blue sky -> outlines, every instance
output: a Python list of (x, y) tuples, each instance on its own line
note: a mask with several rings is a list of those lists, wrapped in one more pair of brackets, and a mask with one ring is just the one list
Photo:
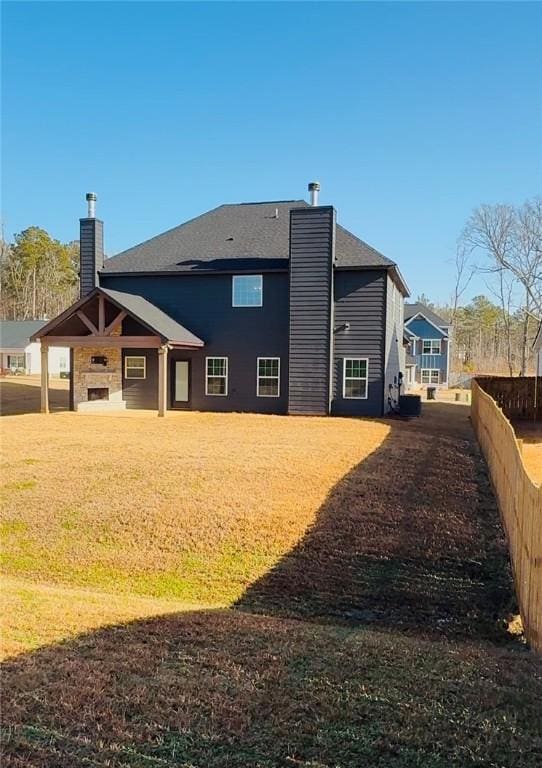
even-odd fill
[(98, 192), (98, 213), (105, 221), (106, 251), (111, 255), (223, 202), (307, 197), (306, 182), (317, 178), (322, 184), (321, 202), (335, 205), (341, 223), (398, 262), (412, 290), (444, 302), (450, 294), (456, 238), (471, 210), (480, 203), (519, 203), (541, 191), (542, 4), (534, 3), (286, 3), (4, 2), (2, 12), (3, 221), (6, 238), (34, 223), (63, 241), (78, 237), (78, 218), (85, 214), (84, 192)]

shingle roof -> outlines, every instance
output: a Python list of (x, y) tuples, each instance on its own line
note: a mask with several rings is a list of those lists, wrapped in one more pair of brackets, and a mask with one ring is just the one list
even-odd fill
[[(106, 260), (104, 273), (170, 271), (175, 272), (225, 270), (282, 269), (289, 255), (289, 215), (292, 208), (307, 207), (308, 203), (302, 200), (257, 203), (229, 204), (221, 206)], [(395, 263), (339, 225), (337, 225), (336, 238), (337, 267), (393, 267)]]
[(191, 332), (160, 309), (140, 295), (104, 288), (100, 288), (99, 290), (128, 312), (132, 316), (141, 321), (151, 329), (168, 341), (193, 346), (204, 346), (204, 342)]
[(405, 323), (419, 313), (423, 314), (429, 321), (439, 327), (446, 327), (451, 324), (438, 315), (422, 303), (417, 302), (410, 304), (405, 302), (404, 309), (404, 317)]
[(0, 321), (0, 348), (5, 349), (24, 349), (30, 342), (30, 336), (35, 333), (47, 323), (43, 320), (9, 321)]
[(48, 335), (97, 295), (102, 294), (112, 300), (120, 308), (149, 328), (154, 333), (170, 343), (188, 346), (199, 347), (204, 346), (204, 342), (156, 306), (138, 294), (134, 294), (105, 288), (99, 286), (86, 296), (78, 300), (58, 316), (47, 323), (42, 322), (33, 333), (35, 338), (40, 338)]

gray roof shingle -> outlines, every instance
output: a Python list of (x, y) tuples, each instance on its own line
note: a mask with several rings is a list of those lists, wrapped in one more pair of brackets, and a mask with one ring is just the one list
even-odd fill
[(203, 346), (204, 342), (199, 338), (156, 306), (138, 294), (133, 294), (105, 288), (98, 289), (137, 319), (142, 321), (147, 326), (165, 339), (173, 343), (187, 344), (193, 346)]
[(0, 348), (5, 349), (24, 349), (30, 342), (30, 337), (46, 324), (46, 320), (36, 320), (14, 321), (4, 320), (0, 322)]
[[(175, 272), (225, 270), (282, 269), (289, 255), (289, 225), (291, 209), (309, 206), (304, 200), (259, 203), (225, 204), (106, 260), (103, 271), (107, 274), (117, 272), (153, 272), (158, 271)], [(336, 238), (337, 267), (393, 267), (395, 263), (339, 225), (337, 225)]]
[(404, 317), (405, 323), (419, 313), (423, 314), (429, 321), (439, 327), (447, 327), (451, 324), (438, 315), (424, 304), (418, 302), (410, 304), (405, 302), (404, 309)]

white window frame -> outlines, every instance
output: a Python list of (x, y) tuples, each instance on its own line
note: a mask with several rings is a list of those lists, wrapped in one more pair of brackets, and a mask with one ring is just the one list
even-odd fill
[[(124, 359), (124, 375), (125, 379), (138, 380), (146, 380), (146, 356), (138, 355), (127, 355)], [(138, 368), (141, 366), (129, 366), (128, 363), (129, 360), (143, 360), (143, 376), (138, 376), (128, 375), (128, 368)]]
[[(442, 355), (442, 339), (422, 339), (422, 354), (427, 355)], [(425, 351), (425, 344), (429, 344), (430, 349), (429, 353)], [(438, 345), (438, 352), (433, 349), (434, 345)]]
[[(7, 367), (11, 370), (26, 370), (26, 355), (23, 351), (23, 353), (10, 353), (7, 355), (8, 361), (8, 365)], [(18, 365), (12, 365), (11, 360), (13, 358), (18, 358), (18, 363), (23, 361), (23, 365), (17, 364)]]
[[(420, 382), (425, 385), (438, 385), (441, 383), (440, 378), (440, 373), (441, 373), (440, 369), (420, 368)], [(437, 374), (437, 381), (432, 381), (432, 376), (433, 372)], [(426, 372), (428, 375), (428, 381), (424, 381), (424, 375)]]
[[(252, 274), (250, 275), (232, 275), (232, 307), (241, 308), (259, 308), (263, 306), (263, 274)], [(260, 304), (248, 304), (236, 303), (235, 298), (235, 289), (236, 281), (244, 279), (245, 278), (259, 278), (260, 284)]]
[[(209, 356), (205, 358), (205, 396), (213, 396), (224, 397), (228, 396), (229, 363), (228, 357), (222, 356)], [(209, 376), (213, 378), (225, 378), (225, 392), (223, 393), (208, 392)], [(221, 360), (225, 361), (225, 374), (213, 374), (209, 375), (208, 370), (208, 360)]]
[[(369, 362), (368, 357), (345, 357), (343, 360), (343, 399), (368, 399)], [(364, 396), (358, 396), (346, 395), (346, 383), (347, 379), (346, 374), (346, 365), (347, 361), (355, 361), (360, 362), (364, 361), (366, 364), (366, 374), (364, 378), (358, 377), (348, 377), (349, 380), (361, 381), (365, 381), (366, 384)]]
[[(275, 357), (263, 356), (261, 357), (257, 357), (257, 368), (256, 372), (257, 378), (257, 397), (264, 397), (275, 398), (280, 397), (280, 378), (281, 362), (280, 357)], [(265, 360), (278, 361), (278, 372), (276, 376), (260, 376), (259, 371), (259, 364), (261, 360)], [(260, 379), (276, 379), (277, 383), (277, 394), (272, 395), (266, 394), (260, 394)]]

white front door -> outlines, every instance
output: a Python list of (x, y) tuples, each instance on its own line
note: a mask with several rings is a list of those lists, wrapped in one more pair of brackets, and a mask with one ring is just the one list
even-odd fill
[(174, 397), (174, 403), (187, 403), (189, 399), (189, 361), (175, 361)]

